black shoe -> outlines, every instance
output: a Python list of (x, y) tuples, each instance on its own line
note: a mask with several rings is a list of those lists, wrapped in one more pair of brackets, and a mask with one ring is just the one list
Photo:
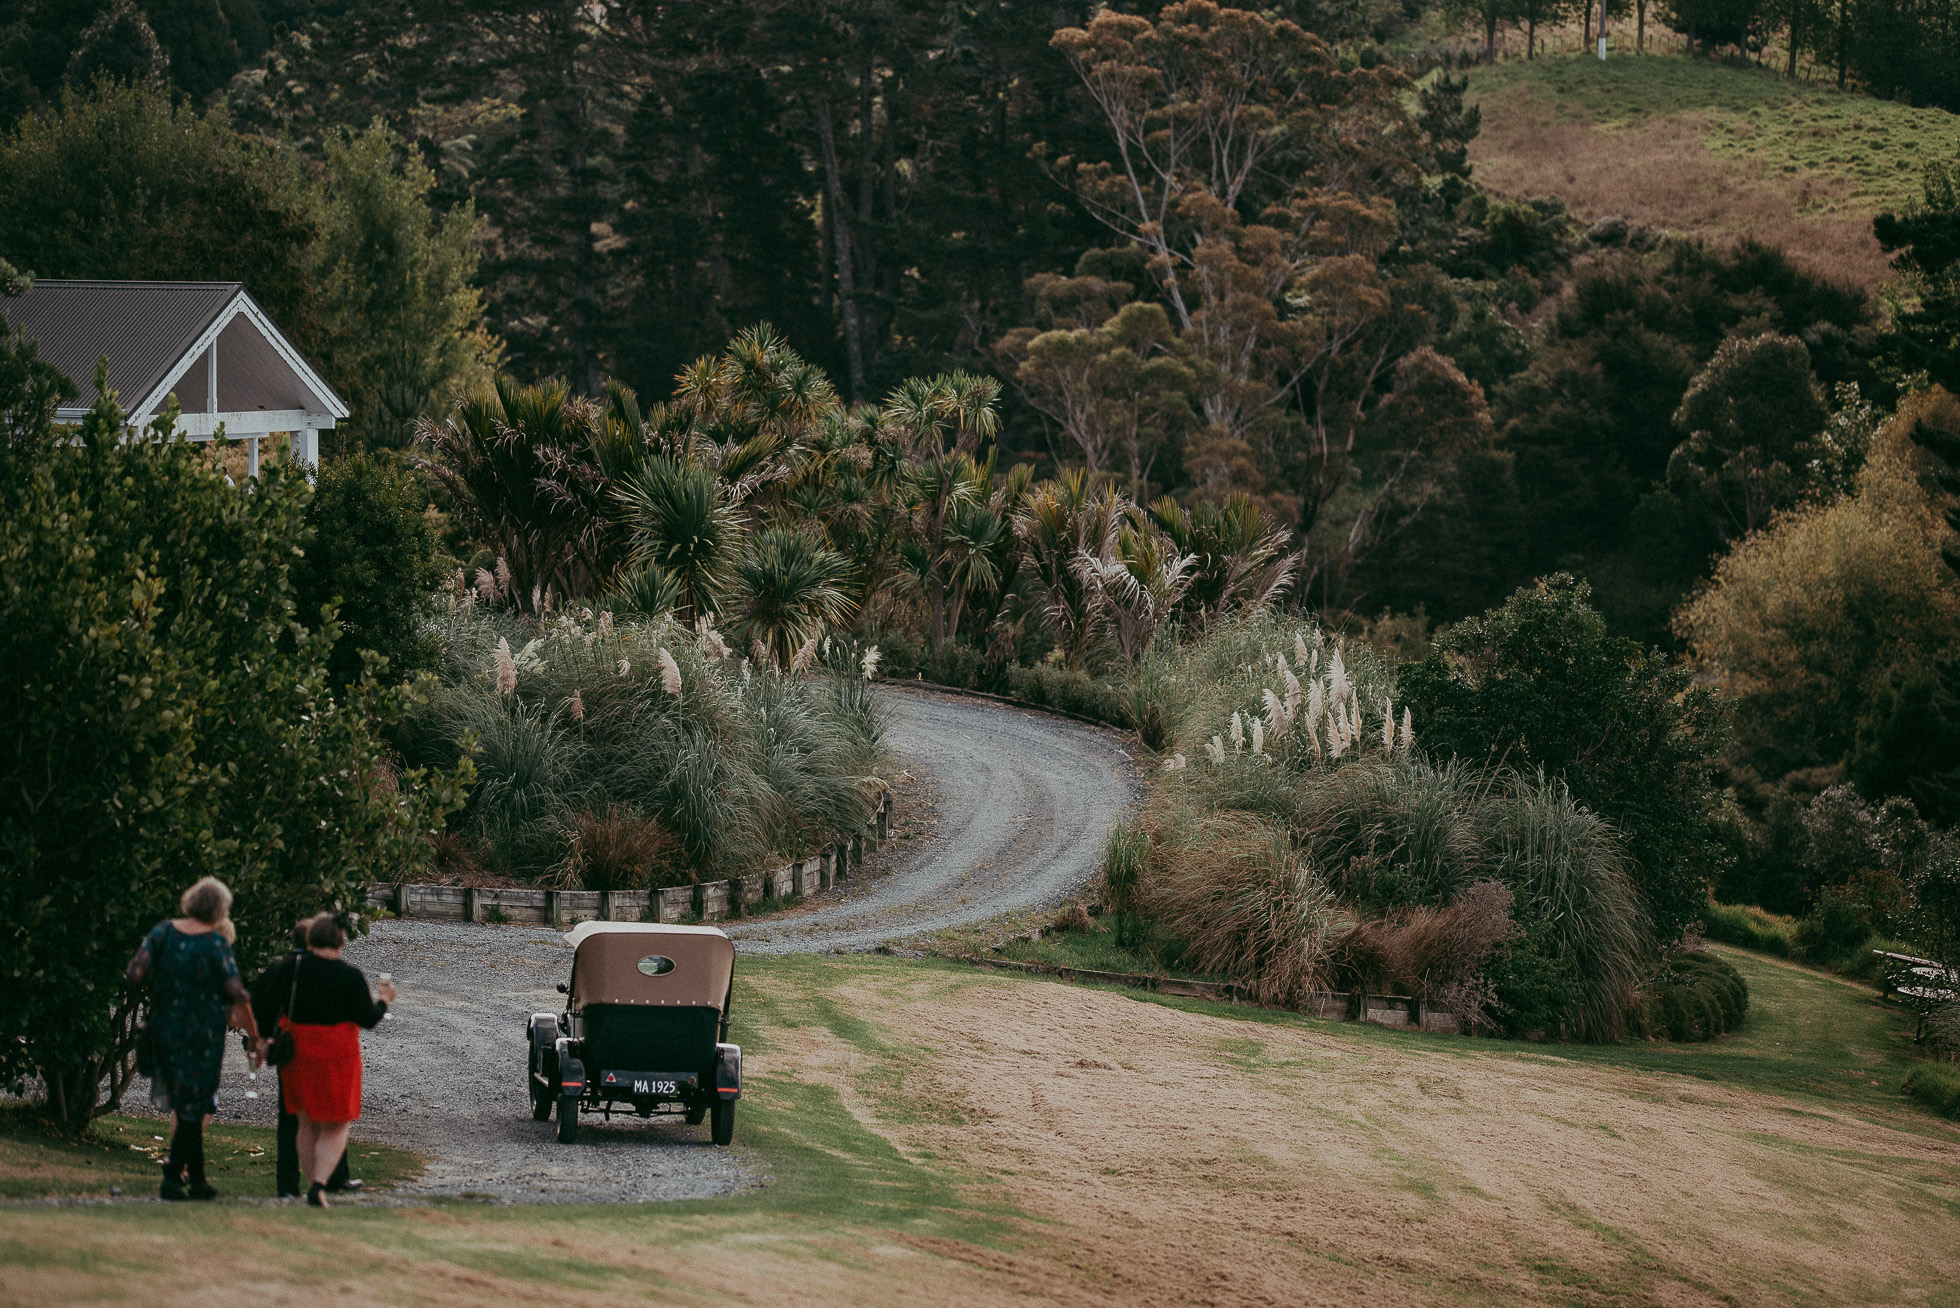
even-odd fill
[(358, 1194), (364, 1190), (364, 1181), (357, 1178), (351, 1178), (339, 1184), (329, 1184), (325, 1187), (328, 1193), (353, 1193)]
[(214, 1200), (219, 1196), (219, 1192), (207, 1183), (201, 1181), (192, 1184), (189, 1188), (188, 1193), (189, 1199), (195, 1201), (209, 1201)]
[(172, 1175), (166, 1172), (163, 1178), (159, 1193), (162, 1200), (174, 1202), (185, 1201), (191, 1197), (186, 1189), (185, 1183), (181, 1175)]
[(328, 1207), (324, 1197), (325, 1186), (321, 1183), (313, 1183), (309, 1189), (306, 1200), (308, 1206), (323, 1208)]

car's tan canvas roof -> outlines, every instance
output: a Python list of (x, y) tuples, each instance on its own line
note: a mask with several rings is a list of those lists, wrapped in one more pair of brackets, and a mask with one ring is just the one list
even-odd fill
[[(597, 1003), (721, 1008), (727, 997), (734, 964), (734, 942), (714, 928), (586, 921), (564, 936), (576, 949), (569, 997), (575, 1006)], [(672, 970), (651, 976), (639, 969), (640, 959), (661, 955), (673, 961)]]

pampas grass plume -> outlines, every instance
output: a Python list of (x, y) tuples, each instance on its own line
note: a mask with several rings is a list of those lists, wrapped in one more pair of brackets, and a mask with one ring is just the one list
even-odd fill
[(881, 652), (877, 646), (873, 645), (865, 652), (861, 664), (862, 673), (867, 681), (875, 678), (881, 657)]
[(661, 671), (662, 686), (666, 693), (677, 698), (681, 695), (682, 686), (679, 668), (671, 652), (662, 647), (658, 652), (657, 658)]
[(500, 637), (495, 652), (495, 668), (496, 686), (499, 694), (509, 694), (515, 691), (517, 684), (517, 673), (514, 659), (506, 637)]

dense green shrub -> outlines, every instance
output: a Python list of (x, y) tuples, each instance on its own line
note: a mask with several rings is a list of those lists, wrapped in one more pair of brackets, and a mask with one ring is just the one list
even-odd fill
[(1544, 773), (1569, 785), (1575, 798), (1626, 834), (1636, 884), (1646, 902), (1658, 939), (1671, 940), (1695, 919), (1727, 856), (1718, 837), (1719, 807), (1711, 766), (1725, 734), (1717, 695), (1663, 655), (1610, 634), (1589, 602), (1587, 585), (1561, 573), (1516, 592), (1501, 608), (1451, 628), (1428, 658), (1399, 670), (1397, 687), (1415, 715), (1424, 747), (1442, 754)]
[(1864, 952), (1877, 934), (1867, 907), (1840, 887), (1826, 887), (1819, 893), (1812, 909), (1798, 924), (1792, 936), (1792, 943), (1798, 956), (1814, 962), (1829, 963), (1848, 961)]
[(1769, 953), (1779, 957), (1791, 957), (1797, 950), (1795, 935), (1798, 924), (1795, 919), (1769, 913), (1759, 907), (1720, 903), (1712, 899), (1705, 904), (1701, 920), (1704, 935), (1710, 940)]
[(446, 651), (443, 683), (408, 731), (415, 757), (442, 760), (471, 749), (480, 780), (458, 829), (491, 863), (507, 871), (596, 888), (681, 882), (744, 873), (773, 855), (796, 856), (862, 827), (871, 810), (882, 723), (861, 670), (840, 652), (828, 673), (757, 670), (729, 653), (713, 629), (691, 630), (667, 618), (614, 620), (610, 614), (556, 614), (540, 621), (506, 610), (488, 611), (465, 599), (433, 623)]
[(1126, 822), (1120, 822), (1112, 828), (1106, 841), (1103, 868), (1106, 907), (1114, 922), (1118, 946), (1128, 946), (1141, 936), (1140, 888), (1149, 853), (1149, 838), (1147, 832)]
[[(359, 884), (411, 875), (469, 770), (462, 764), (433, 776), (399, 769), (380, 734), (420, 692), (363, 679), (336, 691), (327, 666), (337, 633), (296, 625), (292, 565), (307, 542), (305, 478), (277, 467), (246, 488), (229, 485), (199, 447), (167, 435), (174, 412), (139, 439), (127, 439), (114, 400), (102, 397), (78, 432), (55, 435), (35, 406), (0, 393), (7, 445), (0, 452), (0, 695), (9, 741), (0, 766), (0, 964), (8, 999), (0, 1026), (0, 1083), (40, 1075), (53, 1117), (73, 1129), (109, 1108), (127, 1082), (134, 998), (122, 990), (122, 968), (147, 928), (172, 911), (185, 885), (208, 873), (232, 885), (240, 965), (253, 970), (284, 946), (295, 916), (355, 900)], [(16, 388), (34, 372), (0, 336), (0, 388)]]
[(1907, 1075), (1902, 1086), (1903, 1092), (1944, 1117), (1960, 1119), (1960, 1071), (1949, 1066), (1923, 1064), (1912, 1069)]
[(1062, 710), (1124, 729), (1132, 727), (1129, 692), (1123, 683), (1099, 680), (1081, 671), (1046, 665), (1011, 668), (1006, 692), (1029, 703)]
[(1738, 1028), (1746, 1016), (1749, 1002), (1747, 984), (1731, 963), (1707, 951), (1685, 951), (1668, 957), (1663, 971), (1645, 986), (1640, 1014), (1640, 1025), (1646, 1033), (1680, 1042), (1709, 1040)]
[(306, 518), (314, 536), (292, 569), (300, 620), (317, 623), (323, 606), (337, 604), (336, 620), (342, 633), (328, 663), (337, 682), (343, 685), (361, 675), (363, 650), (383, 655), (388, 679), (403, 679), (438, 667), (441, 649), (423, 620), (443, 577), (435, 528), (425, 511), (427, 500), (411, 473), (388, 457), (359, 454), (330, 461), (319, 469)]

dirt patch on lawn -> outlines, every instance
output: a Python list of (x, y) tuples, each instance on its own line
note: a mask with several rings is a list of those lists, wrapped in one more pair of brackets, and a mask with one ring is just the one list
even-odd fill
[(1704, 121), (1692, 113), (1634, 125), (1607, 127), (1556, 116), (1553, 103), (1524, 85), (1481, 96), (1483, 130), (1469, 147), (1477, 181), (1497, 193), (1519, 197), (1558, 195), (1583, 222), (1615, 214), (1649, 226), (1724, 243), (1747, 237), (1784, 249), (1813, 271), (1870, 288), (1890, 277), (1889, 263), (1872, 233), (1870, 212), (1842, 203), (1854, 189), (1850, 184), (1809, 173), (1771, 173), (1747, 161), (1715, 155), (1706, 147)]
[(1191, 1013), (1113, 993), (1032, 981), (959, 985), (899, 974), (842, 985), (836, 996), (917, 1048), (895, 1100), (854, 1090), (872, 1070), (863, 1051), (812, 1027), (786, 1033), (773, 1054), (803, 1079), (836, 1086), (851, 1111), (915, 1156), (957, 1160), (1036, 1221), (1027, 1250), (990, 1268), (1006, 1284), (1022, 1281), (1052, 1303), (1426, 1303), (1459, 1299), (1572, 1303), (1908, 1302), (1936, 1298), (1960, 1269), (1960, 1133), (1910, 1133), (1688, 1078), (1598, 1068), (1507, 1046), (1402, 1036), (1363, 1039), (1302, 1023), (1261, 1024)]

